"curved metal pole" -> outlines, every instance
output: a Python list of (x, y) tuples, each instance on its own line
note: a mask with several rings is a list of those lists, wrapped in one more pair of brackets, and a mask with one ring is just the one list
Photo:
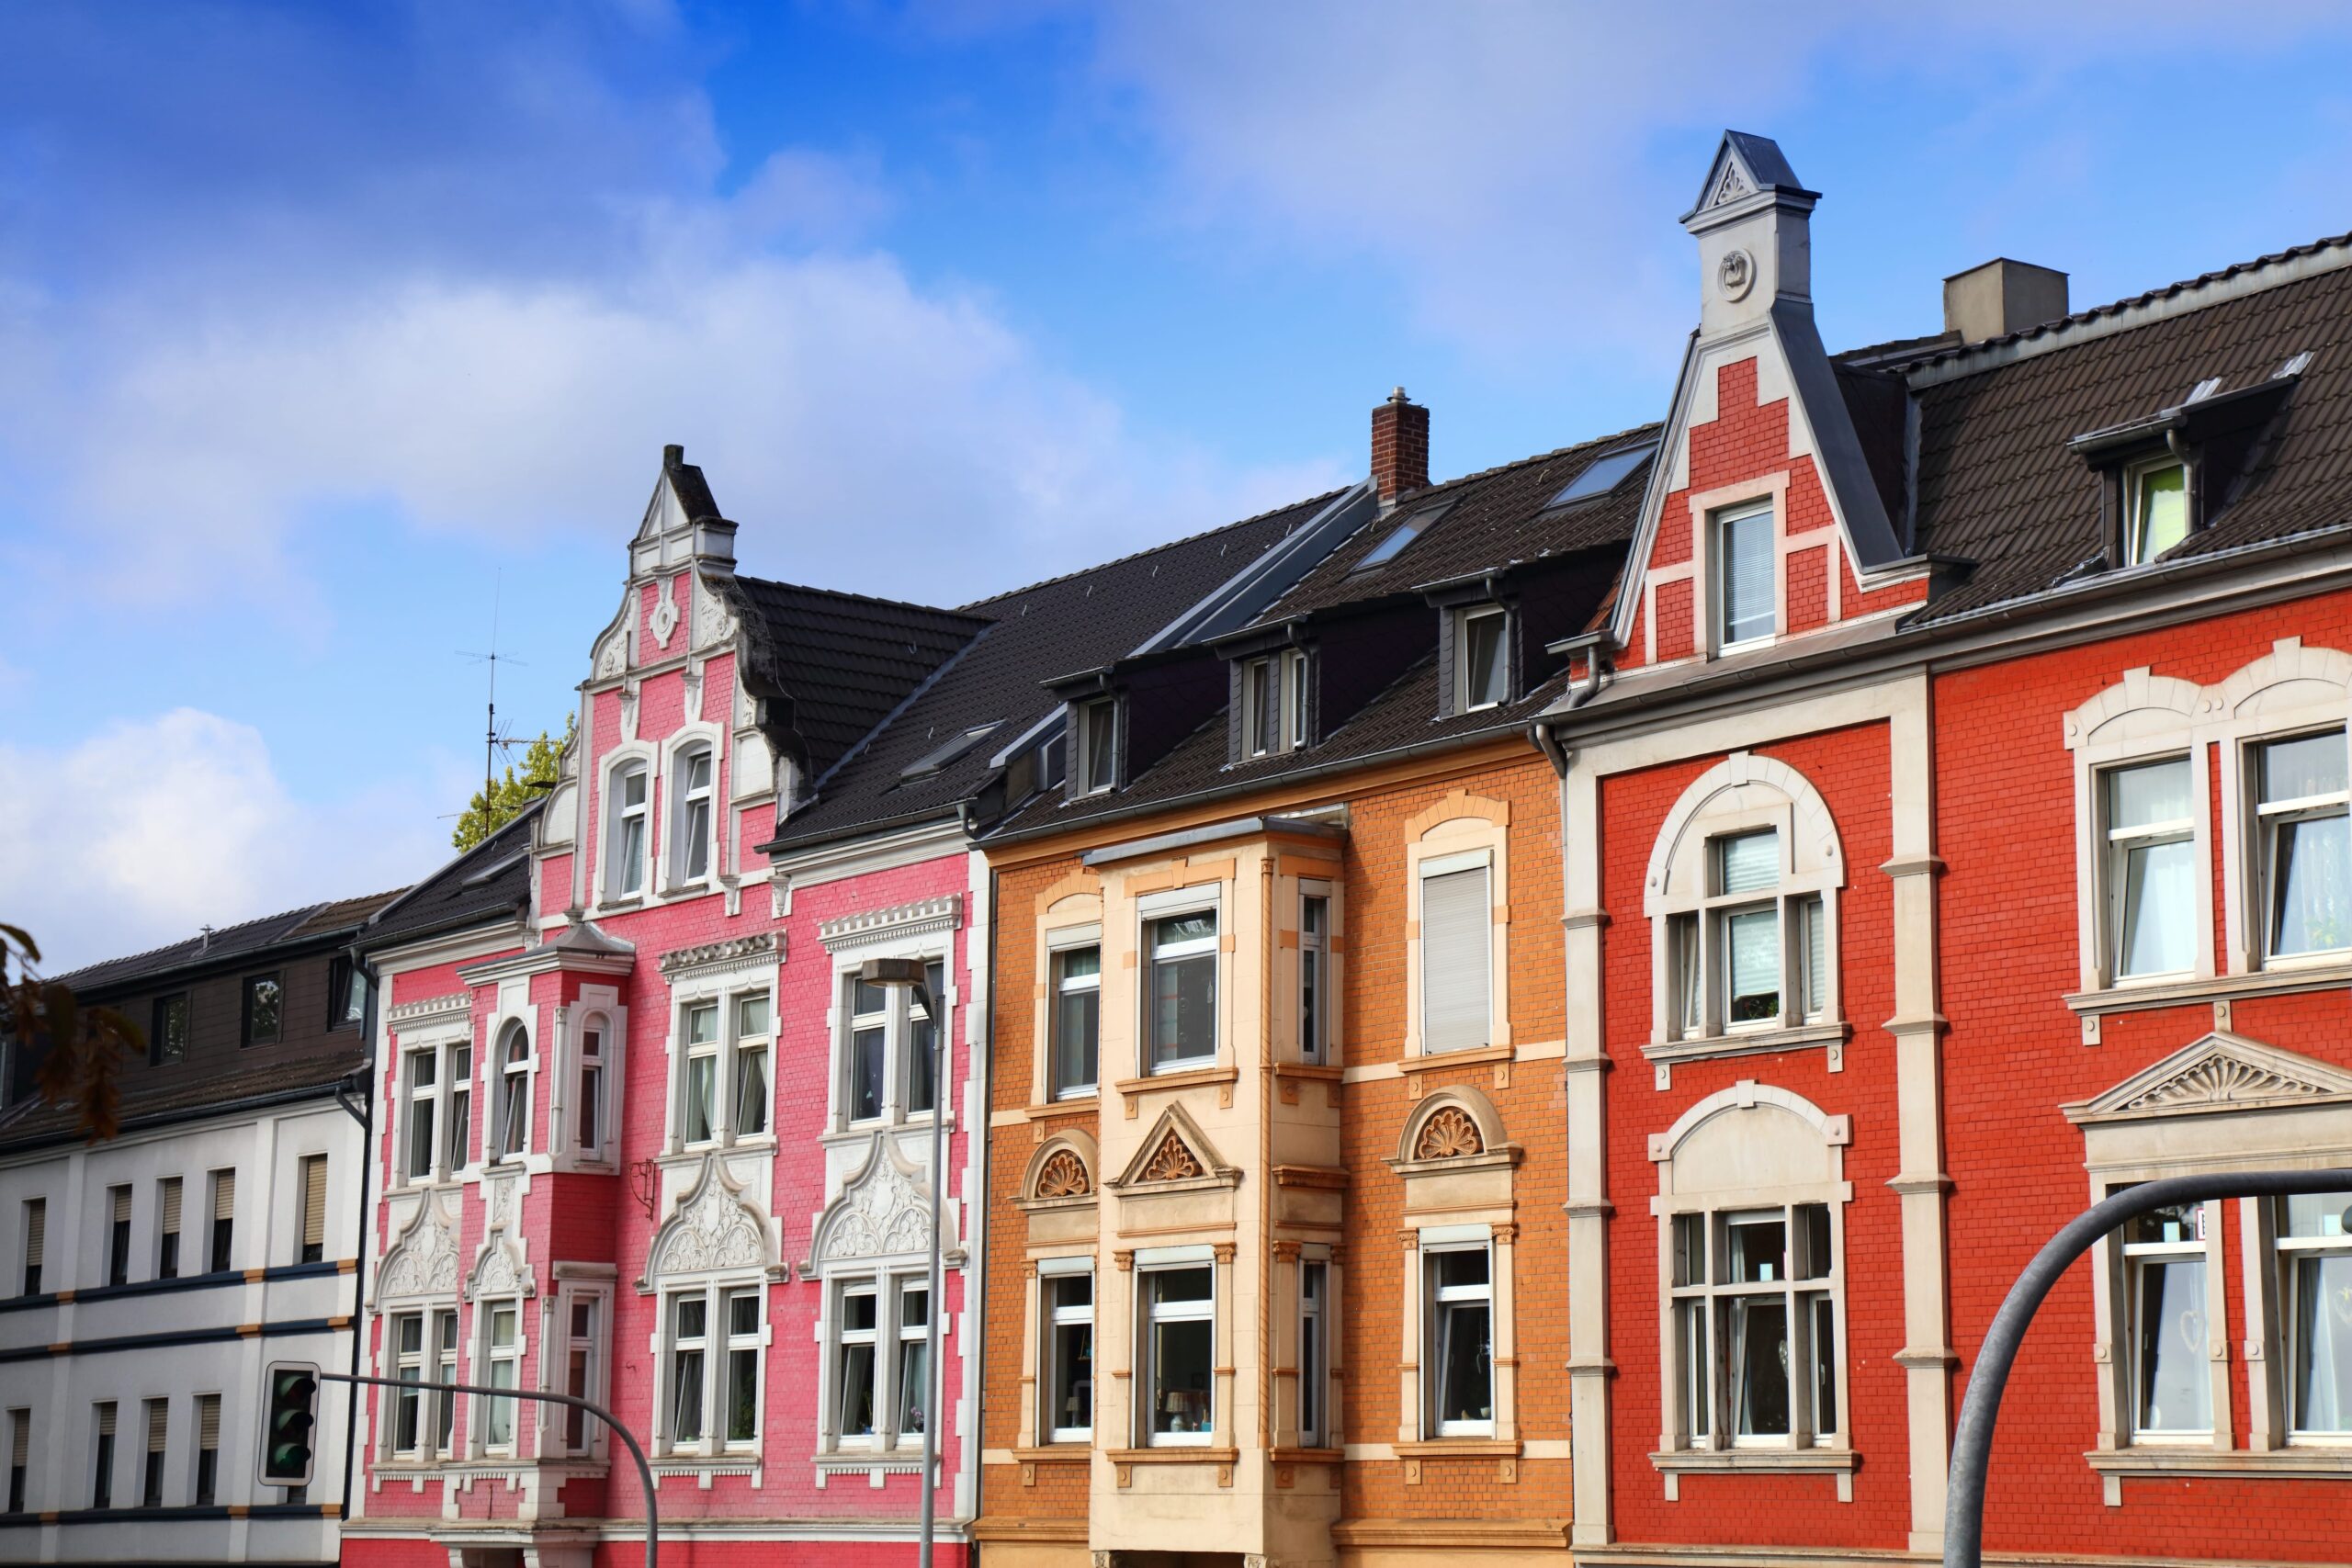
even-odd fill
[(647, 1568), (658, 1568), (658, 1514), (654, 1479), (643, 1451), (630, 1430), (607, 1411), (584, 1398), (558, 1393), (389, 1378), (370, 1375), (321, 1371), (320, 1380), (394, 1388), (463, 1393), (492, 1397), (531, 1399), (580, 1409), (602, 1420), (626, 1444), (638, 1468), (644, 1489), (647, 1512), (645, 1558)]
[(2040, 1305), (2068, 1268), (2098, 1240), (2128, 1220), (2166, 1206), (2242, 1197), (2270, 1197), (2352, 1190), (2352, 1168), (2233, 1172), (2156, 1179), (2136, 1184), (2099, 1202), (2067, 1224), (2041, 1250), (2015, 1283), (1993, 1320), (1974, 1362), (1956, 1426), (1948, 1484), (1943, 1560), (1946, 1568), (1981, 1568), (1984, 1501), (1991, 1445), (2003, 1392), (2021, 1341)]

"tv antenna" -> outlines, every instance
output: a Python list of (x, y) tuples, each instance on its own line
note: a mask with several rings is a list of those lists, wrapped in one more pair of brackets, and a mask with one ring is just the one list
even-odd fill
[(529, 743), (506, 733), (499, 722), (495, 701), (498, 666), (502, 663), (528, 667), (525, 660), (497, 651), (503, 568), (494, 575), (493, 611), (489, 651), (483, 652), (458, 650), (461, 657), (488, 667), (488, 696), (485, 735), (485, 772), (483, 795), (486, 803), (494, 791), (494, 772), (499, 752), (503, 749), (510, 756), (514, 747)]

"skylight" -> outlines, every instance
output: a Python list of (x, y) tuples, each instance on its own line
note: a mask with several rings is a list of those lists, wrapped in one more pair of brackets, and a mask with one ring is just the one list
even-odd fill
[(1447, 512), (1453, 504), (1451, 501), (1414, 513), (1399, 523), (1350, 570), (1358, 572), (1376, 568), (1394, 558)]
[(911, 780), (937, 773), (964, 756), (998, 728), (1001, 721), (992, 722), (956, 731), (945, 741), (902, 769), (901, 780)]
[(1655, 444), (1637, 446), (1604, 455), (1593, 460), (1554, 497), (1548, 506), (1558, 506), (1609, 493), (1627, 476), (1646, 462), (1656, 450)]

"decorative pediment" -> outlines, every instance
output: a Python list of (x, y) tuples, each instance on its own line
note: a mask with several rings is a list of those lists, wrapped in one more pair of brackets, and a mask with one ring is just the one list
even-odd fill
[(923, 1170), (902, 1156), (896, 1138), (876, 1134), (865, 1165), (852, 1178), (818, 1222), (811, 1254), (817, 1266), (871, 1258), (928, 1254), (932, 1236), (932, 1191)]
[(695, 1184), (680, 1200), (676, 1211), (658, 1234), (649, 1253), (647, 1277), (649, 1280), (677, 1275), (766, 1269), (775, 1261), (768, 1220), (728, 1175), (722, 1161), (714, 1154), (706, 1156)]
[(784, 960), (785, 933), (779, 931), (761, 932), (708, 944), (673, 951), (661, 956), (657, 964), (665, 981), (674, 986), (685, 982), (708, 983), (740, 978), (751, 979)]
[(1042, 1165), (1034, 1188), (1034, 1196), (1042, 1199), (1064, 1199), (1088, 1196), (1092, 1190), (1091, 1179), (1082, 1161), (1073, 1150), (1063, 1146), (1053, 1151)]
[(426, 1297), (452, 1297), (458, 1290), (459, 1271), (458, 1249), (453, 1225), (429, 1192), (385, 1257), (377, 1275), (376, 1298), (379, 1302)]
[(820, 924), (820, 937), (828, 950), (836, 952), (864, 943), (947, 932), (959, 929), (963, 904), (960, 894), (948, 894), (879, 909), (857, 911)]
[(1230, 1186), (1238, 1184), (1239, 1170), (1221, 1161), (1209, 1140), (1181, 1104), (1171, 1104), (1147, 1135), (1119, 1179), (1105, 1184), (1116, 1190), (1169, 1184), (1207, 1181)]
[(2067, 1118), (2077, 1124), (2252, 1111), (2352, 1101), (2352, 1072), (2231, 1033), (2214, 1031), (2091, 1100), (2064, 1107)]
[(490, 1232), (479, 1254), (465, 1289), (466, 1300), (476, 1301), (536, 1294), (535, 1282), (519, 1244), (514, 1240), (503, 1225)]
[(1419, 1103), (1404, 1121), (1396, 1156), (1388, 1162), (1394, 1169), (1411, 1170), (1433, 1161), (1482, 1160), (1486, 1163), (1516, 1163), (1521, 1151), (1509, 1140), (1499, 1115), (1488, 1098), (1472, 1085), (1452, 1084)]

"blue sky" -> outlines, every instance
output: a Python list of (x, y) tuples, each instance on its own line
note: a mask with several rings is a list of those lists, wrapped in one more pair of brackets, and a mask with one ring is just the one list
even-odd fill
[(1252, 5), (611, 3), (560, 6), (99, 5), (0, 9), (0, 919), (27, 921), (71, 964), (317, 897), (398, 885), (431, 869), (480, 765), (481, 669), (497, 595), (505, 713), (525, 731), (561, 723), (665, 442), (684, 442), (737, 521), (747, 571), (952, 603), (1256, 511), (1363, 471), (1368, 408), (1398, 382), (1433, 408), (1433, 467), (1467, 471), (1655, 417), (1697, 306), (1691, 243), (1677, 225), (1724, 125), (1772, 134), (1824, 200), (1815, 220), (1816, 310), (1833, 347), (1935, 329), (1942, 276), (2001, 253), (2065, 269), (2088, 304), (2352, 227), (2352, 99), (2336, 13), (2192, 6), (1973, 5), (1960, 17), (1868, 6)]

